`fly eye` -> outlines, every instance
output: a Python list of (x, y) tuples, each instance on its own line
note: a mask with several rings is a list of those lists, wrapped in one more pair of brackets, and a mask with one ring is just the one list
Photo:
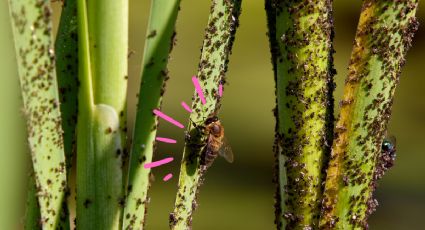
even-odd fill
[(392, 144), (386, 141), (382, 144), (382, 150), (384, 151), (388, 151), (392, 148)]
[(388, 149), (388, 144), (387, 143), (383, 143), (382, 145), (382, 149), (383, 151), (387, 151)]
[(219, 134), (220, 132), (220, 127), (217, 125), (213, 125), (212, 130), (213, 133), (215, 134)]

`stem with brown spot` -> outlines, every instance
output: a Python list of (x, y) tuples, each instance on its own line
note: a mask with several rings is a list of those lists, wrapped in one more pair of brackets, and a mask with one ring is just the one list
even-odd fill
[(372, 197), (372, 193), (375, 187), (374, 174), (381, 150), (381, 146), (391, 112), (391, 107), (395, 90), (405, 58), (406, 53), (411, 45), (412, 37), (418, 26), (415, 16), (419, 0), (388, 1), (384, 0), (364, 0), (349, 66), (349, 74), (346, 80), (343, 98), (340, 103), (341, 107), (340, 115), (335, 128), (336, 137), (333, 143), (330, 163), (328, 168), (320, 223), (320, 227), (326, 229), (360, 229), (367, 228), (367, 217), (373, 210), (376, 204)]
[(50, 2), (39, 0), (10, 0), (9, 4), (14, 38), (16, 55), (25, 115), (27, 120), (28, 140), (31, 153), (37, 190), (37, 196), (40, 207), (41, 218), (40, 223), (44, 229), (68, 228), (66, 218), (62, 218), (62, 208), (67, 185), (64, 149), (62, 134), (61, 117), (59, 105), (59, 99), (54, 57)]
[(275, 209), (276, 217), (275, 221), (278, 229), (312, 229), (317, 228), (324, 175), (323, 171), (330, 151), (330, 144), (332, 140), (333, 108), (333, 100), (332, 95), (334, 87), (333, 78), (332, 39), (333, 33), (332, 11), (331, 0), (302, 1), (298, 0), (288, 1), (279, 0), (277, 1), (266, 1), (266, 11), (268, 16), (269, 38), (271, 49), (273, 67), (275, 71), (277, 106), (275, 113), (277, 123), (276, 129), (275, 157), (277, 174), (275, 180), (278, 186), (277, 191)]
[(187, 128), (187, 136), (182, 160), (177, 193), (174, 210), (170, 215), (170, 225), (171, 229), (187, 230), (191, 228), (192, 220), (192, 214), (196, 208), (196, 198), (198, 189), (202, 182), (202, 175), (200, 161), (201, 153), (207, 137), (205, 133), (199, 131), (203, 127), (207, 118), (212, 115), (216, 115), (220, 106), (220, 98), (218, 95), (218, 90), (219, 84), (225, 82), (225, 76), (239, 17), (241, 0), (212, 0), (212, 5), (202, 49), (201, 58), (199, 66), (198, 75), (199, 81), (205, 96), (206, 104), (202, 104), (200, 99), (195, 93), (189, 125)]
[(126, 189), (126, 204), (123, 214), (123, 229), (140, 229), (144, 226), (147, 201), (147, 195), (150, 183), (149, 179), (150, 169), (145, 169), (143, 166), (145, 162), (151, 162), (154, 149), (155, 138), (157, 131), (158, 118), (154, 115), (152, 111), (160, 107), (165, 89), (165, 84), (168, 77), (167, 65), (168, 61), (168, 57), (173, 45), (175, 35), (174, 30), (180, 3), (180, 0), (153, 0), (151, 4), (151, 8), (149, 24), (147, 31), (147, 37), (145, 41), (145, 49), (143, 58), (141, 82), (134, 130), (133, 131), (133, 140), (131, 148), (129, 166), (129, 174)]

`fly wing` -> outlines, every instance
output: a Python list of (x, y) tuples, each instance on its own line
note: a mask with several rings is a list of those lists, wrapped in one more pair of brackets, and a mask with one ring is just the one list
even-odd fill
[(233, 153), (231, 148), (229, 144), (228, 143), (227, 139), (224, 137), (223, 136), (222, 143), (222, 144), (218, 152), (220, 156), (222, 156), (227, 162), (232, 163), (234, 159)]

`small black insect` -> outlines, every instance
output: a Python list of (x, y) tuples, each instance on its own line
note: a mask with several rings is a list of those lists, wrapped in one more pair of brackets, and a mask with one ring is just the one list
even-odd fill
[(394, 163), (396, 156), (396, 142), (395, 137), (392, 136), (388, 138), (385, 138), (382, 144), (381, 149), (381, 155), (380, 159), (382, 166), (386, 169), (387, 169), (391, 168), (394, 164)]
[(391, 137), (387, 138), (384, 139), (381, 146), (381, 150), (375, 170), (374, 175), (374, 179), (375, 181), (381, 179), (388, 170), (392, 167), (393, 167), (396, 156), (396, 143), (395, 139), (392, 135)]
[(391, 136), (392, 137), (386, 138), (383, 140), (381, 147), (381, 155), (380, 155), (375, 175), (377, 179), (380, 179), (388, 169), (394, 166), (394, 163), (396, 155), (396, 144), (395, 137)]

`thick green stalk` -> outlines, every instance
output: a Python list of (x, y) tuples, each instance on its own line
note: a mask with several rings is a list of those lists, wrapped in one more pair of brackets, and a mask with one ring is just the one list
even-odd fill
[(122, 162), (121, 158), (124, 147), (125, 129), (125, 115), (127, 72), (128, 6), (126, 1), (93, 1), (77, 0), (78, 24), (79, 73), (80, 87), (78, 99), (79, 103), (77, 130), (77, 229), (119, 229), (122, 204)]
[(192, 222), (192, 214), (196, 207), (196, 195), (201, 182), (202, 175), (200, 161), (201, 153), (207, 138), (207, 134), (199, 131), (204, 126), (205, 122), (209, 116), (217, 114), (220, 106), (220, 99), (218, 91), (219, 84), (225, 83), (225, 76), (239, 17), (241, 0), (213, 0), (203, 45), (198, 73), (198, 78), (206, 100), (206, 104), (202, 104), (199, 96), (194, 96), (195, 100), (193, 102), (189, 125), (187, 129), (188, 134), (186, 140), (181, 167), (177, 193), (174, 210), (170, 215), (170, 225), (171, 229), (190, 229)]
[(128, 76), (127, 73), (128, 37), (128, 1), (100, 0), (87, 1), (87, 11), (90, 51), (94, 104), (107, 104), (114, 108), (119, 115), (122, 135), (125, 137), (126, 118), (126, 105), (127, 83)]
[(374, 174), (380, 174), (375, 170), (381, 151), (381, 147), (388, 121), (390, 117), (394, 92), (400, 76), (401, 68), (404, 63), (406, 53), (411, 45), (412, 37), (418, 26), (415, 15), (419, 0), (388, 1), (384, 0), (364, 0), (349, 67), (349, 74), (346, 80), (343, 98), (340, 103), (341, 107), (340, 115), (335, 129), (336, 137), (333, 144), (331, 158), (327, 174), (320, 224), (320, 228), (331, 229), (360, 229), (367, 228), (367, 217), (374, 209), (376, 204), (371, 196), (375, 186)]
[(174, 29), (180, 4), (180, 0), (153, 0), (151, 4), (151, 8), (149, 24), (147, 31), (147, 37), (145, 41), (145, 47), (142, 66), (141, 83), (139, 93), (139, 98), (132, 144), (130, 156), (130, 164), (127, 188), (126, 205), (124, 210), (123, 225), (123, 229), (141, 229), (144, 224), (147, 201), (147, 193), (149, 186), (149, 177), (150, 169), (145, 169), (142, 165), (146, 162), (151, 162), (153, 153), (158, 120), (152, 111), (160, 107), (167, 77), (167, 67), (168, 57), (173, 45)]
[(269, 12), (269, 26), (274, 26), (270, 21), (275, 13), (275, 43), (278, 47), (274, 49), (272, 44), (272, 51), (276, 50), (274, 55), (276, 59), (277, 122), (276, 145), (278, 165), (278, 177), (276, 181), (279, 187), (276, 208), (276, 223), (278, 229), (308, 229), (317, 228), (324, 175), (323, 169), (330, 151), (333, 116), (333, 76), (334, 72), (332, 61), (332, 13), (330, 0), (319, 0), (307, 1), (295, 0), (287, 1), (282, 0), (274, 2), (274, 12)]
[(41, 223), (44, 229), (65, 228), (65, 218), (61, 220), (63, 203), (66, 190), (66, 174), (64, 150), (59, 103), (59, 98), (56, 77), (52, 35), (51, 10), (49, 1), (37, 0), (15, 0), (9, 2), (12, 25), (14, 35), (21, 89), (24, 105), (24, 112), (27, 120), (28, 140), (34, 168), (37, 187), (37, 195), (41, 211)]

